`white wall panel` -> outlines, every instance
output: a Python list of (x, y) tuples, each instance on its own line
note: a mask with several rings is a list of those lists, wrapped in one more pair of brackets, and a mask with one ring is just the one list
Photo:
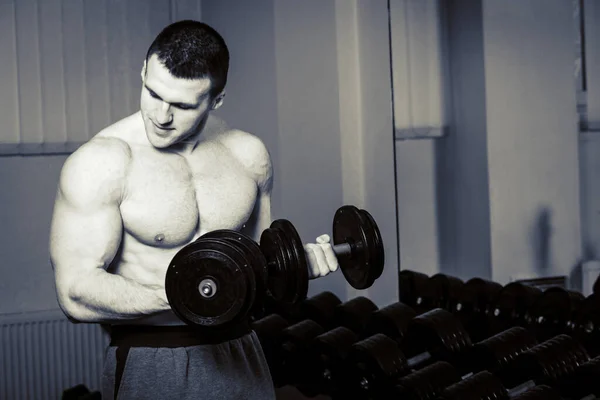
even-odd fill
[(40, 154), (69, 153), (105, 127), (139, 109), (140, 73), (146, 50), (157, 33), (172, 20), (173, 11), (197, 19), (200, 15), (200, 0), (155, 0), (151, 2), (140, 0), (0, 0), (0, 50), (4, 56), (0, 68), (0, 89), (2, 93), (0, 101), (0, 154)]

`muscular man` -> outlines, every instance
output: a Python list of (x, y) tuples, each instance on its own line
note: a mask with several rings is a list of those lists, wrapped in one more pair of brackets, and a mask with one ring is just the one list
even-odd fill
[[(223, 104), (230, 55), (222, 37), (207, 25), (194, 21), (181, 21), (166, 27), (151, 44), (143, 65), (140, 110), (101, 131), (68, 158), (61, 172), (51, 229), (50, 247), (59, 303), (66, 315), (76, 321), (110, 325), (111, 343), (106, 352), (102, 392), (105, 399), (275, 399), (274, 390), (264, 357), (255, 333), (245, 326), (227, 336), (211, 337), (191, 329), (175, 316), (169, 307), (164, 288), (166, 270), (173, 256), (182, 248), (207, 232), (218, 229), (240, 230), (258, 240), (262, 231), (271, 224), (270, 201), (273, 178), (269, 154), (261, 140), (249, 133), (229, 127), (210, 113)], [(337, 268), (337, 261), (326, 237), (318, 237), (316, 243), (306, 244), (310, 278), (324, 276)]]

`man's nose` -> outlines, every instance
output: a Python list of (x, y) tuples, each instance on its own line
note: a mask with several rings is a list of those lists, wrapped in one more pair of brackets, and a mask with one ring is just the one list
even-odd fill
[(166, 102), (163, 101), (157, 110), (155, 118), (157, 123), (163, 125), (167, 125), (171, 123), (172, 121), (173, 116), (171, 110), (170, 104)]

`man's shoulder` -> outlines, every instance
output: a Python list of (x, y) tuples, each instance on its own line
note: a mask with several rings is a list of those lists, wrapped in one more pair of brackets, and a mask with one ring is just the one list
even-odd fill
[(131, 115), (131, 116), (124, 118), (105, 128), (96, 134), (88, 141), (81, 146), (69, 157), (68, 161), (80, 164), (96, 165), (100, 162), (110, 162), (115, 166), (121, 166), (129, 161), (131, 157), (131, 139), (135, 124), (136, 114)]
[[(128, 143), (122, 139), (114, 136), (104, 136), (96, 135), (87, 142), (82, 145), (68, 157), (66, 164), (74, 163), (92, 166), (101, 163), (110, 163), (111, 165), (118, 166), (129, 161), (131, 157), (131, 149)], [(104, 166), (109, 168), (109, 164)]]
[(115, 137), (97, 135), (81, 146), (68, 157), (62, 168), (60, 176), (60, 187), (63, 193), (73, 199), (78, 198), (86, 202), (101, 201), (107, 195), (113, 199), (120, 198), (123, 181), (126, 175), (131, 158), (131, 149), (125, 141)]
[(246, 131), (238, 129), (229, 129), (223, 136), (222, 142), (227, 147), (240, 163), (252, 171), (258, 173), (263, 173), (266, 169), (270, 168), (270, 154), (263, 140), (256, 135)]

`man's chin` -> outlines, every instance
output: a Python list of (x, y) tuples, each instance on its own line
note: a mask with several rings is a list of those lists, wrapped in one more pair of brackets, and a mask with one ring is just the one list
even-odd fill
[(156, 135), (150, 134), (148, 137), (150, 144), (154, 147), (160, 149), (164, 149), (170, 147), (173, 143), (172, 139), (170, 138), (164, 138)]

